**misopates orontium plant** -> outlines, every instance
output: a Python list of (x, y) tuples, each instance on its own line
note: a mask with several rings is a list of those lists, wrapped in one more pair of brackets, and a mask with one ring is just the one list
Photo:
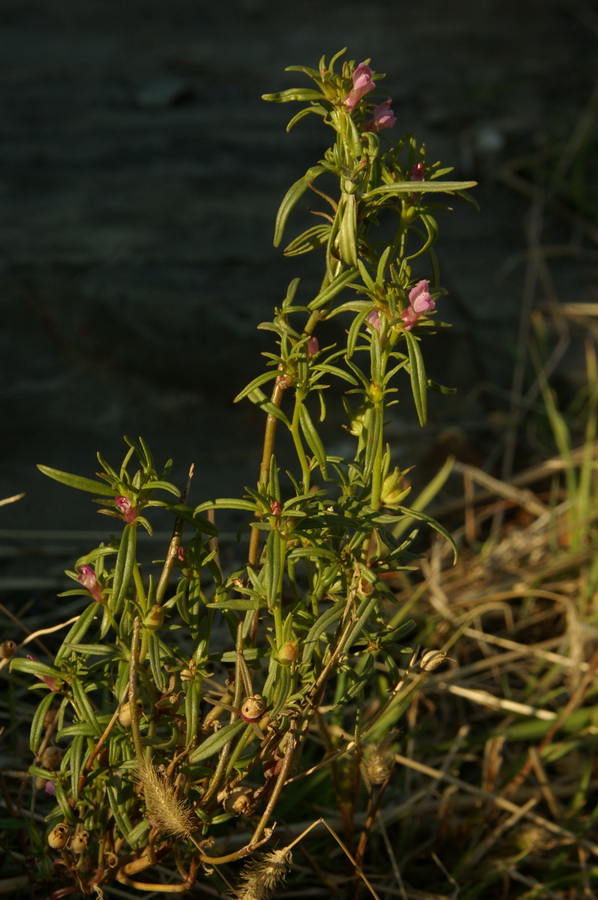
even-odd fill
[[(306, 192), (317, 207), (315, 223), (286, 246), (287, 257), (315, 251), (322, 257), (323, 279), (315, 297), (305, 298), (296, 278), (270, 321), (258, 326), (273, 333), (276, 350), (266, 354), (266, 369), (236, 397), (254, 402), (264, 413), (265, 429), (258, 483), (239, 499), (209, 499), (190, 506), (188, 493), (168, 481), (170, 462), (158, 473), (145, 442), (125, 439), (129, 449), (119, 470), (97, 455), (102, 471), (92, 480), (39, 466), (50, 477), (91, 494), (118, 523), (118, 533), (76, 561), (71, 577), (83, 607), (51, 662), (15, 656), (11, 667), (38, 677), (34, 687), (44, 692), (31, 727), (32, 775), (55, 795), (56, 805), (47, 817), (50, 843), (73, 890), (92, 895), (111, 880), (152, 891), (160, 877), (152, 869), (159, 863), (173, 875), (159, 890), (184, 891), (207, 870), (218, 883), (223, 865), (250, 855), (271, 836), (274, 813), (288, 780), (342, 752), (359, 754), (380, 744), (405, 710), (408, 679), (443, 659), (439, 650), (410, 660), (406, 673), (397, 666), (410, 626), (397, 609), (387, 576), (410, 565), (412, 535), (402, 538), (406, 518), (441, 527), (403, 504), (409, 490), (385, 440), (386, 420), (402, 376), (410, 387), (420, 421), (425, 422), (427, 389), (440, 387), (427, 379), (421, 343), (434, 324), (437, 299), (443, 295), (434, 250), (437, 226), (433, 213), (441, 194), (460, 194), (474, 184), (440, 180), (449, 170), (430, 163), (412, 135), (386, 140), (395, 120), (390, 99), (373, 100), (379, 76), (366, 63), (343, 62), (339, 74), (333, 69), (344, 51), (317, 69), (290, 67), (311, 79), (314, 85), (265, 96), (264, 100), (307, 104), (290, 120), (289, 129), (308, 113), (319, 116), (335, 137), (325, 156), (287, 191), (276, 218), (275, 244), (279, 246), (291, 211)], [(215, 514), (222, 510), (239, 510), (246, 519), (246, 562), (232, 573), (221, 570)], [(327, 386), (340, 384), (353, 453), (346, 459), (327, 451), (322, 434), (327, 415)], [(136, 535), (160, 517), (173, 522), (172, 538), (161, 563), (140, 563)], [(322, 752), (311, 739), (317, 719), (354, 738)], [(319, 346), (318, 326), (339, 316), (344, 343)], [(276, 435), (281, 429), (291, 433), (294, 460), (276, 459)], [(247, 874), (237, 896), (253, 889)], [(242, 847), (229, 840), (244, 831)]]

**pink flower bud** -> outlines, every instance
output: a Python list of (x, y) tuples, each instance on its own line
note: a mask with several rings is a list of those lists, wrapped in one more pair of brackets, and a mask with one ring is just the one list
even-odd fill
[(307, 357), (308, 359), (314, 355), (319, 351), (319, 344), (318, 340), (315, 336), (311, 336), (308, 340), (307, 345)]
[(426, 280), (421, 280), (412, 288), (409, 294), (409, 300), (410, 306), (400, 312), (403, 323), (403, 328), (407, 331), (411, 330), (423, 314), (433, 311), (435, 308), (435, 302), (433, 301), (429, 292), (429, 282)]
[(364, 63), (360, 63), (352, 74), (353, 87), (344, 100), (344, 104), (349, 111), (353, 110), (361, 99), (365, 95), (375, 88), (375, 84), (372, 80), (372, 69)]
[(365, 327), (369, 334), (372, 334), (374, 329), (380, 335), (381, 326), (380, 315), (380, 311), (377, 307), (368, 314), (365, 321), (370, 325)]
[(279, 518), (282, 512), (282, 508), (280, 502), (276, 500), (274, 500), (271, 505), (271, 513), (275, 518)]
[(364, 131), (377, 132), (383, 129), (393, 127), (396, 123), (396, 117), (390, 107), (392, 102), (391, 98), (387, 98), (384, 102), (375, 107), (373, 114), (373, 118), (364, 124)]
[[(54, 677), (42, 675), (37, 675), (37, 677), (45, 683), (49, 687), (50, 691), (54, 692), (58, 690), (58, 685), (57, 681)], [(38, 661), (36, 656), (28, 654), (26, 658), (34, 661)]]
[(409, 174), (409, 179), (416, 181), (425, 181), (424, 163), (420, 161), (413, 166)]
[(100, 585), (98, 584), (94, 569), (88, 565), (84, 565), (80, 567), (79, 575), (77, 577), (77, 581), (83, 585), (91, 594), (94, 599), (98, 602), (102, 602), (102, 593)]
[(129, 498), (123, 496), (115, 497), (115, 502), (117, 507), (122, 514), (126, 523), (129, 524), (137, 518), (138, 514), (137, 508), (133, 507)]

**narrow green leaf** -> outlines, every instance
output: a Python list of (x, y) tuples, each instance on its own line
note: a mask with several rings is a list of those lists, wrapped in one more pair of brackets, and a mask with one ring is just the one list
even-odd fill
[(292, 88), (279, 92), (262, 95), (261, 99), (271, 102), (282, 103), (293, 101), (298, 101), (302, 102), (323, 99), (322, 93), (317, 90), (309, 88)]
[(198, 732), (199, 720), (199, 710), (201, 702), (201, 687), (197, 679), (184, 683), (185, 691), (185, 722), (186, 726), (185, 745), (189, 746), (196, 736)]
[(322, 291), (307, 305), (310, 310), (315, 310), (325, 305), (346, 287), (359, 274), (357, 267), (354, 266), (343, 271)]
[(304, 117), (312, 113), (317, 114), (324, 117), (329, 113), (324, 107), (319, 104), (313, 104), (308, 107), (299, 111), (289, 122), (286, 127), (287, 133), (291, 131), (294, 126)]
[(168, 482), (156, 479), (150, 480), (144, 485), (144, 490), (157, 490), (159, 489), (164, 490), (178, 497), (180, 496), (181, 490), (174, 485)]
[(313, 423), (305, 404), (301, 404), (299, 412), (299, 420), (302, 432), (309, 447), (315, 457), (323, 477), (327, 479), (327, 459), (325, 450), (320, 437)]
[(39, 678), (53, 678), (60, 682), (64, 681), (64, 675), (61, 671), (35, 659), (31, 659), (16, 657), (11, 660), (10, 667), (10, 671), (20, 671), (25, 673), (34, 675)]
[(254, 502), (238, 498), (219, 498), (214, 500), (204, 501), (195, 508), (195, 513), (199, 513), (211, 509), (234, 509), (243, 510), (254, 513), (257, 511), (258, 507)]
[(36, 755), (40, 746), (44, 730), (44, 718), (54, 700), (55, 695), (49, 691), (42, 699), (39, 704), (34, 715), (31, 725), (30, 734), (30, 748), (32, 753)]
[(209, 757), (220, 751), (237, 734), (246, 726), (245, 722), (240, 719), (221, 728), (204, 740), (200, 746), (189, 755), (189, 762), (193, 764)]
[(282, 539), (280, 534), (277, 530), (273, 530), (269, 533), (266, 544), (264, 564), (262, 570), (264, 577), (264, 585), (269, 610), (273, 610), (281, 601), (281, 592), (283, 575), (285, 543)]
[(305, 231), (290, 242), (284, 250), (284, 255), (289, 257), (303, 254), (319, 248), (327, 243), (331, 228), (331, 224), (313, 226)]
[(101, 727), (98, 721), (94, 710), (83, 685), (79, 679), (73, 678), (71, 682), (71, 686), (78, 716), (82, 719), (92, 728), (96, 737), (100, 737), (102, 733)]
[(160, 652), (160, 644), (158, 636), (155, 632), (147, 631), (145, 633), (147, 641), (147, 645), (151, 672), (154, 682), (160, 692), (166, 691), (166, 683), (164, 675), (164, 667), (162, 663)]
[(257, 406), (264, 410), (269, 415), (273, 416), (284, 424), (290, 429), (291, 425), (287, 417), (282, 410), (269, 400), (269, 399), (258, 387), (248, 394), (248, 399)]
[(280, 245), (288, 217), (291, 211), (312, 182), (325, 170), (322, 166), (314, 166), (309, 169), (304, 176), (297, 181), (289, 188), (282, 201), (278, 210), (275, 223), (274, 238), (274, 246), (277, 247)]
[(65, 637), (63, 643), (59, 649), (55, 657), (55, 663), (59, 663), (73, 646), (79, 644), (86, 634), (95, 618), (100, 615), (102, 607), (96, 601), (92, 601), (81, 614), (71, 628)]
[(70, 769), (71, 783), (71, 797), (73, 801), (77, 801), (79, 794), (78, 788), (80, 776), (85, 760), (87, 744), (87, 738), (82, 735), (76, 735), (71, 742), (68, 752), (68, 765)]
[(321, 636), (333, 626), (341, 616), (344, 609), (344, 603), (338, 602), (326, 610), (317, 620), (311, 628), (307, 635), (303, 644), (302, 661), (307, 667), (311, 662), (317, 643)]
[(114, 489), (105, 483), (91, 479), (67, 473), (40, 464), (36, 466), (43, 474), (58, 482), (74, 488), (80, 490), (102, 496), (115, 497)]
[(110, 607), (113, 613), (117, 612), (120, 608), (129, 586), (133, 573), (133, 569), (136, 562), (136, 536), (137, 532), (135, 524), (126, 524), (123, 530), (114, 571), (112, 591), (110, 601)]
[(237, 403), (238, 402), (247, 396), (252, 393), (252, 391), (266, 383), (275, 379), (279, 373), (275, 370), (262, 373), (251, 381), (235, 398), (233, 402)]
[(347, 265), (356, 266), (357, 262), (357, 202), (355, 196), (352, 194), (343, 193), (340, 200), (337, 215), (340, 218), (338, 230), (337, 244), (340, 257)]
[(219, 609), (223, 611), (227, 610), (243, 611), (259, 609), (260, 607), (260, 599), (247, 597), (249, 598), (233, 598), (205, 604), (207, 608)]
[(424, 426), (427, 420), (427, 379), (423, 357), (417, 340), (411, 333), (407, 331), (403, 333), (406, 340), (409, 358), (409, 365), (407, 368), (410, 376), (412, 393), (420, 425)]
[(133, 826), (127, 814), (121, 799), (120, 793), (115, 784), (106, 783), (106, 792), (111, 810), (119, 830), (123, 838), (127, 841), (133, 830)]
[(465, 182), (421, 181), (408, 181), (404, 182), (397, 182), (380, 186), (365, 194), (363, 199), (366, 200), (378, 195), (388, 195), (408, 193), (445, 192), (452, 193), (459, 191), (467, 190), (476, 186), (478, 182), (472, 181)]

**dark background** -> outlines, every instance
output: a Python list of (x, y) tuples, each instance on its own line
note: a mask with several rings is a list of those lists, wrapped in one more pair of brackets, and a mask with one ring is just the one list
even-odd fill
[[(443, 429), (457, 424), (480, 461), (500, 437), (500, 412), (507, 409), (525, 284), (530, 197), (504, 179), (513, 161), (566, 141), (589, 104), (596, 77), (598, 19), (591, 3), (538, 0), (280, 2), (261, 0), (213, 3), (176, 0), (2, 0), (0, 7), (0, 423), (0, 498), (26, 490), (23, 501), (0, 508), (0, 526), (5, 542), (10, 529), (101, 529), (89, 498), (44, 479), (34, 467), (38, 462), (92, 476), (98, 449), (115, 464), (123, 454), (122, 434), (144, 435), (160, 462), (172, 455), (180, 482), (191, 462), (198, 464), (192, 502), (214, 495), (236, 495), (257, 476), (261, 415), (246, 401), (234, 407), (231, 399), (259, 370), (268, 339), (254, 328), (281, 299), (291, 278), (301, 276), (306, 302), (317, 282), (310, 256), (287, 260), (271, 245), (274, 216), (287, 187), (323, 154), (330, 136), (317, 117), (308, 117), (288, 136), (284, 125), (298, 108), (264, 103), (260, 94), (302, 84), (301, 75), (282, 72), (290, 64), (314, 65), (346, 45), (349, 59), (371, 59), (394, 103), (397, 134), (411, 130), (428, 145), (428, 160), (455, 166), (455, 177), (480, 181), (475, 193), (482, 212), (457, 199), (453, 215), (442, 218), (439, 251), (443, 281), (450, 295), (441, 302), (441, 318), (454, 324), (430, 343), (430, 375), (460, 390), (434, 407), (434, 424), (419, 435), (408, 400), (400, 405), (391, 431), (399, 466), (418, 464), (424, 474)], [(594, 266), (570, 223), (550, 212), (544, 221), (549, 240), (582, 250), (556, 259), (552, 282), (557, 300), (592, 300)], [(332, 444), (341, 451), (345, 435), (338, 426)], [(554, 301), (540, 285), (533, 302)]]

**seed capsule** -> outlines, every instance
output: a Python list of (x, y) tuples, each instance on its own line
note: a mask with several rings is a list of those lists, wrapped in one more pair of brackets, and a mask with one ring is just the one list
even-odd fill
[(249, 814), (251, 810), (251, 789), (247, 787), (242, 787), (233, 791), (224, 798), (223, 805), (226, 811), (237, 816), (244, 816)]
[(261, 695), (257, 694), (252, 697), (247, 698), (242, 704), (240, 708), (240, 713), (241, 717), (245, 722), (252, 723), (258, 721), (262, 716), (266, 709), (266, 704)]
[(46, 748), (41, 757), (40, 762), (42, 767), (52, 771), (56, 770), (59, 768), (62, 756), (62, 751), (57, 747), (50, 746)]
[(419, 667), (422, 671), (429, 672), (433, 671), (441, 665), (448, 658), (445, 653), (439, 650), (427, 650), (422, 655), (419, 661)]
[(83, 853), (88, 844), (90, 836), (88, 831), (82, 830), (75, 833), (72, 837), (69, 844), (69, 849), (74, 853)]
[(48, 845), (53, 849), (60, 849), (64, 848), (69, 839), (70, 831), (67, 825), (63, 823), (59, 823), (51, 831), (48, 837)]
[(15, 642), (11, 640), (4, 640), (0, 645), (0, 658), (2, 659), (9, 660), (13, 658), (17, 650), (17, 646)]

